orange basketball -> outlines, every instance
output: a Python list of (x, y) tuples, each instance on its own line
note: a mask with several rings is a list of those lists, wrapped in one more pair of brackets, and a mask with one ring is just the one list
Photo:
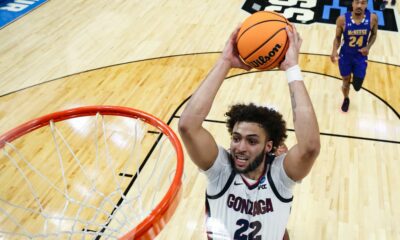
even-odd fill
[(269, 11), (259, 11), (248, 17), (243, 23), (238, 34), (237, 43), (239, 54), (243, 61), (248, 65), (260, 70), (268, 70), (277, 67), (284, 59), (289, 43), (287, 34), (284, 27), (288, 26), (289, 22), (285, 17), (277, 13)]

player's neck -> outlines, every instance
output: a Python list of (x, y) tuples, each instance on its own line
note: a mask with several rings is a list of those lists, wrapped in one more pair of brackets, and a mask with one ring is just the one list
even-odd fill
[(262, 163), (254, 170), (250, 172), (242, 174), (241, 175), (245, 176), (247, 178), (254, 180), (258, 180), (265, 172), (266, 160), (264, 156), (264, 159)]
[(362, 12), (364, 13), (358, 15), (353, 12), (352, 13), (352, 17), (351, 17), (353, 21), (360, 22), (364, 19), (365, 15), (365, 12)]

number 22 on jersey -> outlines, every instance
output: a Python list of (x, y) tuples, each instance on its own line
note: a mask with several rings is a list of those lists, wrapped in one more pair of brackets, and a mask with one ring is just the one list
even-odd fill
[(247, 220), (243, 219), (239, 219), (236, 224), (241, 227), (235, 232), (234, 239), (241, 240), (262, 240), (261, 235), (257, 235), (258, 233), (261, 229), (261, 222), (258, 221), (250, 222)]

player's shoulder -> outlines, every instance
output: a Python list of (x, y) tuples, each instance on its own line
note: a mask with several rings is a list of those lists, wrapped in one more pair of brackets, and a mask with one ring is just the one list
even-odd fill
[(371, 11), (368, 9), (365, 10), (365, 15), (368, 16), (369, 15), (372, 20), (379, 18), (378, 17), (376, 13)]
[(340, 20), (345, 20), (346, 16), (346, 14), (349, 14), (347, 13), (340, 15), (337, 17), (337, 21)]
[(337, 18), (336, 23), (336, 25), (340, 26), (344, 26), (345, 22), (345, 15), (341, 15)]
[(370, 14), (371, 22), (377, 23), (378, 21), (378, 17), (376, 13), (372, 13), (372, 11)]
[(288, 154), (284, 153), (282, 154), (274, 157), (274, 156), (271, 157), (270, 162), (271, 167), (270, 170), (273, 171), (280, 171), (284, 169), (283, 166), (283, 162)]

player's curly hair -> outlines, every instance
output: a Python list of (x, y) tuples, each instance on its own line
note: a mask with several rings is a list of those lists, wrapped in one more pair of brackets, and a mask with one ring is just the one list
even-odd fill
[(273, 151), (287, 138), (286, 129), (286, 123), (283, 119), (282, 115), (278, 112), (271, 108), (266, 107), (258, 106), (252, 103), (248, 104), (238, 104), (231, 106), (229, 110), (224, 114), (227, 118), (227, 127), (230, 134), (232, 134), (233, 129), (234, 125), (238, 122), (252, 122), (260, 124), (265, 131), (269, 139), (273, 141)]

